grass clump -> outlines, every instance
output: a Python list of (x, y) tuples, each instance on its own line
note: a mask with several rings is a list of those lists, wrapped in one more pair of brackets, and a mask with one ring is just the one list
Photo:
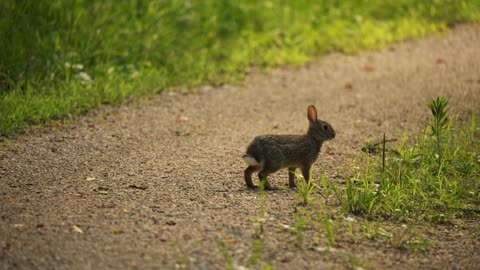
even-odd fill
[(385, 168), (381, 166), (383, 158), (379, 156), (366, 156), (367, 164), (354, 178), (347, 180), (347, 185), (341, 203), (345, 210), (351, 212), (368, 216), (380, 216), (403, 219), (412, 219), (439, 222), (445, 222), (451, 219), (474, 213), (479, 213), (480, 196), (478, 192), (480, 188), (480, 132), (474, 116), (469, 125), (454, 127), (448, 112), (448, 101), (442, 97), (428, 102), (427, 106), (432, 111), (432, 118), (427, 127), (425, 134), (412, 138), (404, 137), (400, 146), (395, 151), (387, 151), (385, 155)]
[(118, 104), (135, 97), (154, 94), (165, 89), (173, 90), (205, 83), (219, 84), (241, 80), (250, 66), (265, 68), (279, 65), (304, 63), (312, 56), (331, 51), (351, 52), (364, 48), (380, 48), (390, 43), (439, 31), (452, 23), (478, 20), (480, 16), (479, 0), (403, 0), (397, 1), (371, 0), (317, 1), (300, 0), (296, 1), (273, 0), (269, 1), (165, 1), (127, 0), (123, 1), (57, 0), (0, 0), (0, 104), (0, 135), (10, 135), (20, 132), (28, 125), (43, 123), (70, 115), (76, 115), (105, 104)]
[(313, 167), (312, 167), (309, 172), (309, 178), (310, 179), (306, 180), (302, 176), (294, 172), (297, 180), (298, 185), (295, 191), (295, 195), (296, 195), (300, 205), (307, 206), (310, 201), (311, 194), (315, 191), (315, 187), (312, 182)]

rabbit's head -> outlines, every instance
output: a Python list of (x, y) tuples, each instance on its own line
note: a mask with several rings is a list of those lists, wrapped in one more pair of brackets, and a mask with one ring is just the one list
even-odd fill
[(310, 125), (309, 126), (308, 134), (314, 137), (316, 140), (321, 141), (331, 140), (331, 139), (335, 138), (336, 133), (329, 123), (326, 122), (318, 119), (317, 116), (317, 112), (316, 108), (312, 105), (311, 104), (308, 108), (307, 113), (307, 117), (309, 121)]

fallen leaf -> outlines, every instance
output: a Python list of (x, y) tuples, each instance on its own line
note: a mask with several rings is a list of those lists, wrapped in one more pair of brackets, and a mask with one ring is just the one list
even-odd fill
[(176, 136), (187, 136), (191, 135), (191, 132), (189, 131), (181, 132), (183, 131), (176, 130), (175, 133)]
[(106, 195), (109, 193), (106, 191), (102, 190), (98, 190), (97, 193), (99, 194)]
[(346, 88), (344, 89), (352, 89), (353, 87), (354, 86), (350, 83), (346, 83), (344, 87)]
[(70, 231), (77, 233), (79, 233), (83, 234), (83, 230), (78, 227), (79, 226), (74, 225), (70, 227)]
[(189, 118), (183, 115), (178, 115), (176, 121), (179, 122), (185, 122), (189, 120)]
[(62, 126), (63, 125), (59, 122), (53, 121), (48, 124), (50, 127), (57, 128)]
[(365, 64), (363, 68), (364, 71), (367, 72), (372, 72), (376, 69), (374, 67), (368, 64)]
[(234, 243), (237, 241), (234, 239), (224, 239), (223, 242), (226, 243)]
[(121, 229), (117, 228), (113, 228), (111, 229), (112, 233), (116, 234), (120, 234), (125, 232)]
[(88, 177), (87, 176), (86, 181), (93, 181), (97, 179), (94, 177)]
[(444, 59), (440, 58), (439, 57), (436, 61), (436, 64), (446, 64), (446, 61)]
[(176, 222), (175, 222), (171, 220), (170, 220), (166, 222), (166, 224), (172, 226), (176, 225)]

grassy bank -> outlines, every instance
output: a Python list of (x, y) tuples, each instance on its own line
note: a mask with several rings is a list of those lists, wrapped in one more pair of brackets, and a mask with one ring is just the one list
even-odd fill
[(423, 135), (413, 137), (405, 135), (400, 146), (383, 152), (383, 145), (372, 149), (364, 158), (367, 160), (354, 178), (348, 179), (344, 197), (340, 200), (343, 208), (349, 212), (370, 217), (376, 217), (393, 218), (403, 220), (423, 220), (441, 223), (457, 218), (461, 218), (465, 215), (478, 215), (480, 211), (479, 205), (480, 199), (478, 192), (480, 188), (480, 129), (474, 115), (469, 123), (455, 123), (448, 113), (448, 101), (442, 97), (429, 101), (428, 106), (432, 113), (432, 119), (428, 124)]
[(372, 0), (314, 1), (232, 1), (144, 1), (140, 0), (112, 1), (5, 0), (0, 3), (0, 135), (7, 136), (17, 134), (28, 126), (79, 114), (103, 104), (119, 104), (128, 99), (156, 93), (165, 89), (174, 90), (180, 87), (190, 87), (205, 83), (217, 84), (242, 80), (248, 67), (256, 66), (261, 68), (288, 64), (301, 64), (313, 56), (330, 51), (351, 52), (365, 48), (378, 48), (390, 43), (442, 30), (451, 23), (480, 20), (480, 0), (447, 1), (409, 0), (394, 1)]

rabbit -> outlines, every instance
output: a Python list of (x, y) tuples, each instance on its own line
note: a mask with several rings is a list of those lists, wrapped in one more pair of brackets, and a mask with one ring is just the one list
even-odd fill
[(252, 174), (257, 171), (260, 181), (264, 181), (264, 188), (267, 190), (273, 190), (272, 186), (268, 183), (267, 178), (268, 175), (283, 168), (288, 168), (289, 184), (289, 188), (295, 188), (294, 177), (294, 172), (296, 168), (300, 168), (305, 181), (309, 182), (309, 174), (311, 166), (317, 158), (323, 142), (335, 138), (336, 133), (329, 123), (317, 119), (317, 110), (313, 105), (309, 105), (307, 111), (307, 117), (309, 121), (309, 127), (306, 135), (265, 135), (256, 137), (249, 145), (243, 159), (248, 165), (244, 172), (244, 176), (247, 187), (252, 189), (259, 188), (252, 181)]

